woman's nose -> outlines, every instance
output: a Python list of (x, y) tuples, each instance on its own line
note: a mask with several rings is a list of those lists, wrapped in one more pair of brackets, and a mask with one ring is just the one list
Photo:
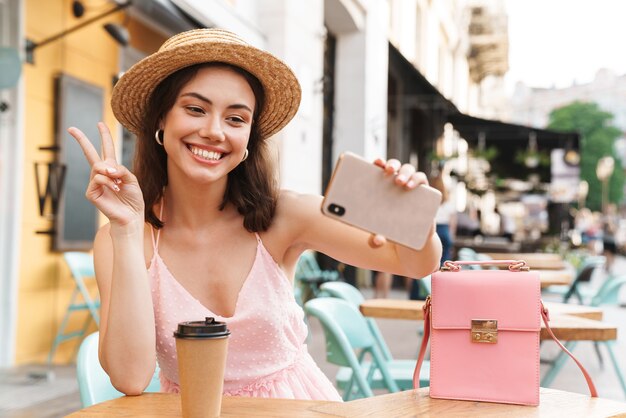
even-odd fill
[(208, 138), (213, 141), (225, 141), (225, 135), (221, 121), (219, 117), (210, 116), (206, 122), (200, 130), (199, 134), (203, 137)]

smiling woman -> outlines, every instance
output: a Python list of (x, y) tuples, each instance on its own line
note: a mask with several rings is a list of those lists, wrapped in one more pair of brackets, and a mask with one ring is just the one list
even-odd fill
[[(116, 161), (113, 141), (106, 125), (98, 124), (104, 151), (101, 157), (83, 133), (70, 127), (92, 167), (86, 196), (111, 221), (98, 232), (94, 248), (95, 270), (101, 297), (100, 358), (115, 387), (126, 395), (142, 393), (159, 361), (162, 391), (178, 392), (180, 380), (173, 332), (177, 324), (212, 317), (227, 323), (230, 333), (223, 389), (229, 395), (311, 399), (340, 400), (338, 393), (307, 352), (304, 316), (293, 295), (293, 274), (299, 256), (307, 249), (322, 251), (348, 264), (420, 278), (434, 270), (440, 257), (441, 245), (432, 230), (422, 251), (411, 250), (323, 216), (320, 210), (321, 197), (279, 190), (268, 148), (268, 138), (286, 125), (296, 113), (300, 100), (300, 86), (290, 68), (269, 53), (250, 46), (229, 31), (202, 29), (178, 34), (166, 42), (159, 51), (136, 64), (121, 77), (112, 94), (112, 109), (120, 122), (139, 137), (133, 174)], [(426, 182), (424, 174), (396, 160), (378, 161), (381, 176), (393, 176), (396, 188), (413, 189)]]

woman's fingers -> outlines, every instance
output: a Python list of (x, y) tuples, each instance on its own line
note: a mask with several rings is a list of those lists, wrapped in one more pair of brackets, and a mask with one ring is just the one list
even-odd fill
[(409, 179), (406, 184), (406, 188), (412, 189), (417, 187), (421, 185), (429, 185), (428, 180), (426, 175), (422, 172), (414, 172)]
[(104, 160), (115, 166), (117, 162), (114, 144), (110, 131), (107, 125), (100, 121), (97, 126), (101, 137), (103, 157)]
[(368, 241), (368, 245), (372, 248), (379, 248), (383, 246), (387, 241), (386, 239), (383, 235), (377, 234), (371, 234)]
[(112, 167), (110, 164), (101, 161), (97, 163), (93, 166), (91, 175), (93, 179), (96, 176), (104, 176), (110, 179), (112, 183), (118, 186), (118, 190), (111, 188), (117, 192), (125, 184), (137, 183), (136, 177), (123, 165), (117, 165), (116, 167)]
[(386, 161), (385, 160), (381, 158), (377, 158), (374, 162), (374, 166), (375, 165), (381, 168), (388, 174), (393, 174), (399, 171), (401, 164), (399, 160), (395, 159), (390, 159)]
[(70, 135), (74, 137), (80, 146), (90, 165), (93, 166), (97, 162), (101, 161), (100, 157), (98, 153), (91, 142), (81, 130), (75, 127), (71, 127), (67, 130)]
[(403, 164), (397, 174), (395, 180), (396, 184), (401, 185), (406, 185), (411, 180), (413, 175), (416, 171), (415, 167), (410, 164)]
[(422, 172), (418, 172), (412, 164), (401, 164), (399, 160), (395, 159), (391, 159), (386, 161), (378, 157), (374, 162), (375, 165), (383, 169), (386, 174), (396, 174), (394, 181), (397, 185), (404, 186), (411, 189), (423, 184), (428, 185), (428, 181), (426, 175)]
[(115, 180), (107, 176), (101, 174), (97, 174), (92, 178), (92, 182), (97, 185), (102, 186), (108, 187), (110, 189), (115, 192), (119, 192), (120, 191), (120, 187), (118, 185), (115, 181)]

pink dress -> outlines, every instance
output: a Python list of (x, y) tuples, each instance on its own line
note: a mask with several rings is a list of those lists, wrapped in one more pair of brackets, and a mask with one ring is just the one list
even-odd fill
[(161, 370), (161, 391), (178, 393), (179, 389), (177, 360), (173, 333), (179, 322), (197, 320), (210, 316), (227, 323), (230, 332), (223, 394), (238, 396), (325, 400), (342, 401), (337, 390), (316, 364), (308, 352), (305, 342), (307, 331), (303, 318), (304, 313), (295, 301), (292, 284), (268, 252), (257, 233), (257, 249), (254, 263), (239, 293), (234, 315), (230, 318), (214, 314), (189, 293), (172, 275), (158, 253), (158, 243), (160, 231), (155, 235), (152, 230), (154, 253), (149, 270), (156, 325), (157, 360)]

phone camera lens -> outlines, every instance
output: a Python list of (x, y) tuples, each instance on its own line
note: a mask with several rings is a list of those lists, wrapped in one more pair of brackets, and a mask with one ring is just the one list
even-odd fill
[(328, 207), (329, 212), (330, 212), (337, 216), (343, 216), (345, 213), (345, 208), (339, 205), (334, 204), (330, 204)]

